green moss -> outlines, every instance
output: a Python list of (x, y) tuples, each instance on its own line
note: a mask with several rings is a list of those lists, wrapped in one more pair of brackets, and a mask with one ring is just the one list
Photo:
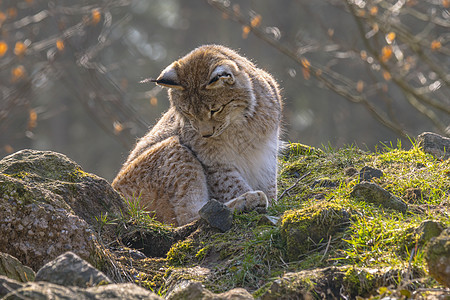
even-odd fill
[(198, 259), (197, 260), (201, 261), (204, 260), (204, 259), (210, 250), (212, 246), (213, 245), (206, 245), (208, 246), (204, 247), (197, 251), (196, 255), (194, 256)]
[(366, 271), (366, 270), (354, 268), (349, 268), (344, 277), (343, 283), (347, 293), (353, 297), (358, 296), (366, 296), (371, 293), (375, 292), (375, 276)]
[(281, 235), (286, 244), (287, 256), (288, 260), (297, 260), (300, 256), (305, 254), (321, 243), (326, 243), (330, 236), (334, 235), (349, 225), (349, 219), (350, 215), (348, 211), (338, 204), (327, 202), (320, 202), (312, 206), (298, 210), (290, 211), (286, 212), (283, 217), (281, 227)]
[(167, 254), (167, 259), (170, 264), (175, 265), (180, 265), (185, 263), (190, 259), (192, 258), (194, 251), (193, 241), (191, 240), (183, 240), (185, 241), (180, 241), (174, 244), (170, 249)]

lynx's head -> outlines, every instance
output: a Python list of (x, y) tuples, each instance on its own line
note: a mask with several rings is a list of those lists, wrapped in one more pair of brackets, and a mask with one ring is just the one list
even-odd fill
[(169, 98), (171, 103), (182, 116), (189, 121), (193, 128), (204, 138), (216, 137), (222, 134), (232, 124), (237, 125), (244, 120), (246, 116), (250, 116), (254, 113), (255, 105), (255, 96), (253, 90), (251, 74), (254, 73), (255, 66), (249, 61), (226, 47), (214, 45), (208, 45), (197, 48), (182, 58), (174, 62), (165, 69), (156, 80), (151, 80), (160, 85), (169, 88)]

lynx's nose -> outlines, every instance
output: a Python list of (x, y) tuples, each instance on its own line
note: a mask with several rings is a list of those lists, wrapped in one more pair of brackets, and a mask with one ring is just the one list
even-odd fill
[(200, 125), (198, 130), (200, 134), (203, 138), (208, 138), (212, 136), (213, 136), (215, 130), (214, 126), (203, 125)]

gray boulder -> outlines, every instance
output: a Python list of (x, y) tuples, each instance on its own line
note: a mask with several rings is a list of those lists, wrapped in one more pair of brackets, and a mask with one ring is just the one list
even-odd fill
[(429, 132), (424, 132), (418, 136), (417, 140), (419, 147), (421, 147), (423, 151), (441, 159), (446, 159), (450, 158), (450, 138), (443, 137), (435, 133)]
[(225, 300), (229, 299), (238, 300), (244, 300), (255, 299), (249, 292), (242, 288), (236, 288), (226, 292), (219, 294), (215, 294), (203, 287), (203, 286), (200, 282), (196, 281), (185, 280), (185, 281), (180, 282), (166, 298), (168, 300), (182, 300), (186, 299), (195, 300)]
[(438, 282), (450, 288), (450, 228), (447, 228), (437, 237), (431, 239), (428, 245), (426, 253), (426, 259), (428, 266), (430, 275), (434, 277)]
[(38, 299), (67, 300), (75, 300), (116, 299), (124, 299), (133, 300), (144, 299), (155, 300), (162, 299), (155, 294), (136, 285), (131, 283), (106, 285), (104, 286), (92, 287), (85, 289), (78, 287), (67, 287), (45, 282), (32, 282), (34, 283), (29, 283), (14, 291), (8, 294), (2, 299), (9, 300)]
[(403, 202), (400, 198), (395, 196), (377, 184), (369, 182), (364, 181), (354, 186), (354, 187), (351, 193), (351, 196), (358, 198), (375, 205), (396, 210), (404, 213), (407, 209), (407, 204)]
[(93, 267), (88, 263), (72, 252), (68, 252), (62, 255), (61, 255), (54, 260), (45, 265), (37, 272), (35, 281), (44, 281), (65, 286), (74, 286), (83, 287), (96, 286), (100, 284), (107, 284), (112, 282), (107, 276)]
[(120, 210), (125, 211), (124, 202), (120, 195), (114, 191), (107, 181), (95, 175), (84, 172), (80, 166), (62, 154), (49, 151), (22, 150), (0, 160), (0, 252), (5, 252), (13, 255), (26, 265), (36, 270), (49, 261), (67, 251), (72, 251), (84, 258), (92, 258), (95, 247), (95, 238), (92, 233), (91, 229), (98, 224), (95, 218), (105, 213), (119, 214)]

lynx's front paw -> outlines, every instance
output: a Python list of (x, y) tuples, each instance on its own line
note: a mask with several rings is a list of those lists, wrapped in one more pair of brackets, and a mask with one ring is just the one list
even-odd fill
[(231, 209), (238, 212), (251, 211), (255, 210), (260, 213), (265, 213), (268, 207), (268, 199), (264, 192), (260, 191), (250, 191), (238, 197), (233, 199), (225, 204)]

